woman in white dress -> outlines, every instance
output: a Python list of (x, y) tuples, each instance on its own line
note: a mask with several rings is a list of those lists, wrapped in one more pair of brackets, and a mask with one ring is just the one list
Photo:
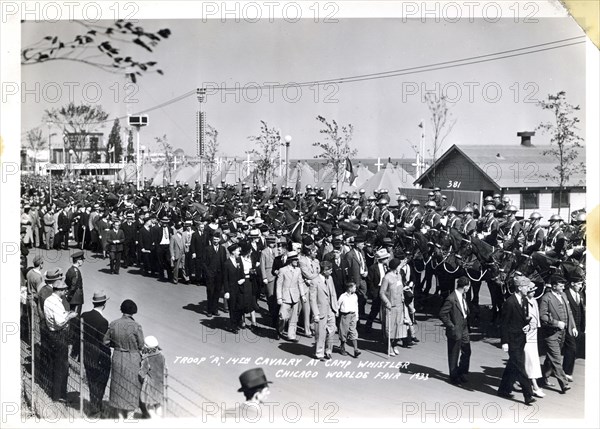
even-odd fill
[(525, 368), (527, 376), (531, 381), (533, 389), (534, 396), (541, 398), (545, 396), (545, 394), (537, 384), (537, 379), (542, 377), (541, 365), (539, 357), (537, 331), (540, 326), (540, 320), (538, 304), (534, 297), (536, 289), (535, 284), (531, 283), (529, 289), (527, 297), (529, 304), (529, 317), (530, 315), (529, 330), (527, 333), (527, 341), (524, 349), (525, 355)]

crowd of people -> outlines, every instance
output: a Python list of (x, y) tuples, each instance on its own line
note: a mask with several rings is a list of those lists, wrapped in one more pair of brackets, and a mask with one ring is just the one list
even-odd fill
[[(575, 212), (567, 223), (558, 214), (551, 217), (547, 227), (541, 225), (541, 215), (535, 212), (527, 219), (518, 219), (518, 208), (499, 194), (485, 198), (482, 215), (475, 203), (459, 209), (449, 204), (439, 188), (431, 190), (426, 202), (399, 194), (395, 202), (385, 188), (367, 196), (363, 189), (353, 193), (338, 193), (335, 184), (328, 190), (313, 188), (301, 189), (220, 184), (216, 187), (176, 183), (137, 191), (133, 183), (119, 184), (84, 178), (54, 186), (51, 194), (43, 178), (24, 178), (22, 184), (22, 251), (26, 273), (28, 248), (67, 249), (72, 246), (109, 259), (110, 274), (119, 276), (121, 268), (138, 266), (144, 276), (175, 284), (182, 282), (206, 286), (205, 316), (211, 318), (225, 311), (228, 321), (227, 329), (234, 333), (246, 328), (295, 343), (299, 334), (315, 339), (314, 359), (331, 360), (337, 333), (339, 354), (359, 356), (358, 334), (372, 332), (374, 323), (380, 323), (382, 350), (390, 356), (401, 355), (401, 348), (416, 345), (415, 314), (429, 301), (433, 278), (437, 278), (435, 294), (441, 298), (440, 318), (447, 329), (450, 382), (459, 385), (467, 382), (470, 356), (469, 331), (472, 322), (471, 313), (479, 314), (479, 289), (482, 280), (487, 283), (502, 331), (502, 345), (510, 357), (498, 394), (510, 397), (515, 380), (520, 381), (527, 405), (544, 395), (541, 387), (551, 385), (548, 377), (556, 376), (563, 394), (569, 389), (575, 357), (585, 330), (584, 284), (585, 212)], [(69, 318), (81, 318), (82, 290), (81, 276), (75, 272), (65, 279), (67, 313), (61, 315), (67, 327)], [(141, 332), (122, 343), (107, 330), (102, 343), (113, 346), (112, 371), (118, 373), (121, 350), (141, 350), (145, 343)], [(473, 275), (474, 265), (463, 265), (465, 245), (482, 267), (506, 263), (472, 250), (489, 246), (494, 253), (498, 248), (516, 262), (483, 270), (480, 277)], [(45, 303), (38, 287), (30, 287), (27, 273), (23, 297), (38, 303), (38, 308), (59, 308), (59, 298)], [(541, 254), (545, 262), (526, 273), (518, 259), (535, 260)], [(48, 339), (61, 357), (66, 352), (57, 345), (65, 340), (54, 333)], [(537, 345), (538, 330), (546, 357), (542, 372)], [(40, 279), (44, 261), (35, 257), (32, 270)], [(263, 310), (271, 326), (259, 326), (255, 315)], [(135, 323), (126, 311), (119, 323)], [(73, 257), (75, 271), (83, 252), (76, 252)], [(43, 279), (51, 281), (56, 272), (47, 271)], [(142, 366), (141, 355), (135, 354), (135, 367)], [(446, 269), (452, 256), (457, 268)], [(264, 298), (266, 309), (258, 305)]]

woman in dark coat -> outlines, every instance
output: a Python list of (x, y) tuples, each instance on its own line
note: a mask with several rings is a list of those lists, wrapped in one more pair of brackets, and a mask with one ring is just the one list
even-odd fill
[(240, 252), (240, 246), (237, 244), (230, 244), (227, 249), (230, 255), (226, 260), (223, 267), (223, 286), (225, 294), (224, 297), (228, 300), (230, 316), (231, 331), (236, 334), (241, 325), (241, 321), (243, 313), (240, 301), (241, 295), (240, 291), (244, 290), (245, 277), (241, 259), (239, 258)]
[(251, 316), (251, 329), (256, 329), (256, 312), (259, 308), (257, 302), (257, 291), (258, 287), (257, 271), (256, 269), (258, 261), (253, 253), (252, 246), (246, 242), (241, 242), (241, 261), (244, 272), (245, 283), (240, 288), (240, 302), (242, 314), (242, 328), (244, 328), (246, 319), (245, 315), (250, 314)]
[(110, 323), (104, 338), (104, 344), (113, 348), (110, 390), (110, 404), (117, 409), (119, 416), (129, 419), (133, 417), (133, 412), (138, 408), (142, 384), (138, 376), (141, 362), (141, 351), (144, 345), (144, 337), (141, 325), (134, 320), (132, 316), (137, 313), (137, 306), (132, 300), (126, 299), (121, 305), (122, 317)]

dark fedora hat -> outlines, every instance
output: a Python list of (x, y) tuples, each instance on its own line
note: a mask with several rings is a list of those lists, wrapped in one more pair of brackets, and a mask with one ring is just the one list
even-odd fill
[(241, 392), (253, 389), (254, 388), (262, 386), (266, 386), (272, 382), (267, 380), (266, 376), (262, 368), (255, 368), (243, 372), (239, 377), (240, 382), (241, 386), (238, 390), (238, 392)]

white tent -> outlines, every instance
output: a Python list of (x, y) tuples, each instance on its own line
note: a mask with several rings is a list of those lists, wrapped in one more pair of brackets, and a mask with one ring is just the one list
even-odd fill
[[(347, 191), (350, 192), (355, 191), (362, 187), (374, 174), (366, 166), (360, 163), (355, 167), (356, 178), (352, 186), (345, 178), (346, 170), (342, 167), (339, 173), (339, 192)], [(328, 170), (322, 178), (317, 184), (317, 187), (322, 187), (327, 191), (332, 185), (337, 183), (333, 169), (328, 166)]]
[(385, 168), (374, 174), (367, 182), (362, 184), (361, 188), (365, 189), (367, 195), (371, 195), (376, 189), (388, 189), (390, 196), (398, 192), (398, 188), (414, 188), (413, 182), (416, 181), (414, 177), (401, 167), (395, 167), (390, 163), (388, 163)]
[[(280, 189), (283, 186), (287, 186), (291, 187), (295, 189), (299, 181), (300, 188), (304, 190), (308, 184), (309, 185), (313, 186), (316, 184), (315, 175), (315, 171), (305, 162), (299, 161), (289, 172), (287, 183), (285, 177), (283, 177), (280, 178), (275, 182)], [(285, 171), (282, 173), (285, 175)]]

